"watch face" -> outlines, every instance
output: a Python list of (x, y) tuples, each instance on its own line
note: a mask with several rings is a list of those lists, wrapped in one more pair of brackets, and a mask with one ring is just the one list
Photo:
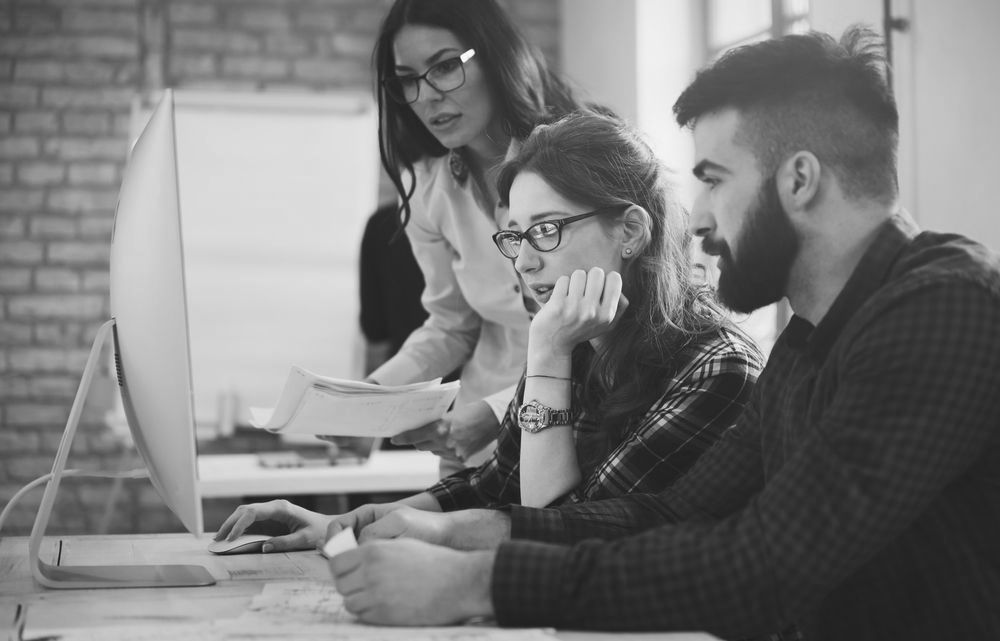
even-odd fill
[(568, 425), (570, 420), (570, 410), (566, 409), (560, 410), (554, 410), (541, 404), (537, 401), (533, 400), (519, 407), (518, 418), (518, 425), (522, 430), (532, 433), (538, 432), (551, 426)]
[(545, 425), (544, 417), (537, 402), (532, 401), (521, 406), (518, 417), (519, 427), (525, 431), (532, 432), (542, 429)]

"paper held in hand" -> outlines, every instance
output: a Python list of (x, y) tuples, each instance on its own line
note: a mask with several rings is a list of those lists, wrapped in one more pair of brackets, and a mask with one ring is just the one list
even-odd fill
[(424, 425), (440, 418), (450, 406), (459, 390), (459, 381), (441, 384), (441, 379), (399, 386), (385, 386), (320, 376), (296, 366), (292, 368), (276, 407), (272, 409), (250, 407), (251, 424), (255, 427), (282, 434), (306, 434), (340, 436), (391, 437), (408, 430)]

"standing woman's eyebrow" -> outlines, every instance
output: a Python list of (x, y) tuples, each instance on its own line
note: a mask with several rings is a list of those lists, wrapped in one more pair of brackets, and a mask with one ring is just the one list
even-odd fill
[[(425, 68), (428, 68), (440, 60), (445, 56), (453, 53), (457, 55), (461, 53), (460, 49), (449, 47), (447, 47), (438, 51), (424, 61)], [(403, 65), (396, 64), (394, 70), (397, 74), (401, 71), (406, 72), (416, 72), (413, 68)]]

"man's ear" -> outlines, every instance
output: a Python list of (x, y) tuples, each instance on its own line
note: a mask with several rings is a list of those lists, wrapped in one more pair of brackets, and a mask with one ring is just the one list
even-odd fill
[(790, 212), (807, 210), (813, 205), (820, 192), (822, 172), (822, 166), (818, 159), (812, 152), (804, 151), (798, 151), (785, 160), (780, 166), (776, 176), (776, 185), (781, 202), (786, 211)]
[(632, 258), (641, 254), (651, 240), (652, 218), (644, 208), (632, 204), (623, 214), (622, 225), (621, 251), (623, 258)]

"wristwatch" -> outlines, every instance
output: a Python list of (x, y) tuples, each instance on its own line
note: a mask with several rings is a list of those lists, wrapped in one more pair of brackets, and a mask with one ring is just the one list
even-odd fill
[(518, 412), (518, 424), (521, 430), (531, 433), (536, 433), (553, 426), (568, 425), (571, 417), (569, 409), (555, 410), (539, 403), (536, 399), (521, 405)]

